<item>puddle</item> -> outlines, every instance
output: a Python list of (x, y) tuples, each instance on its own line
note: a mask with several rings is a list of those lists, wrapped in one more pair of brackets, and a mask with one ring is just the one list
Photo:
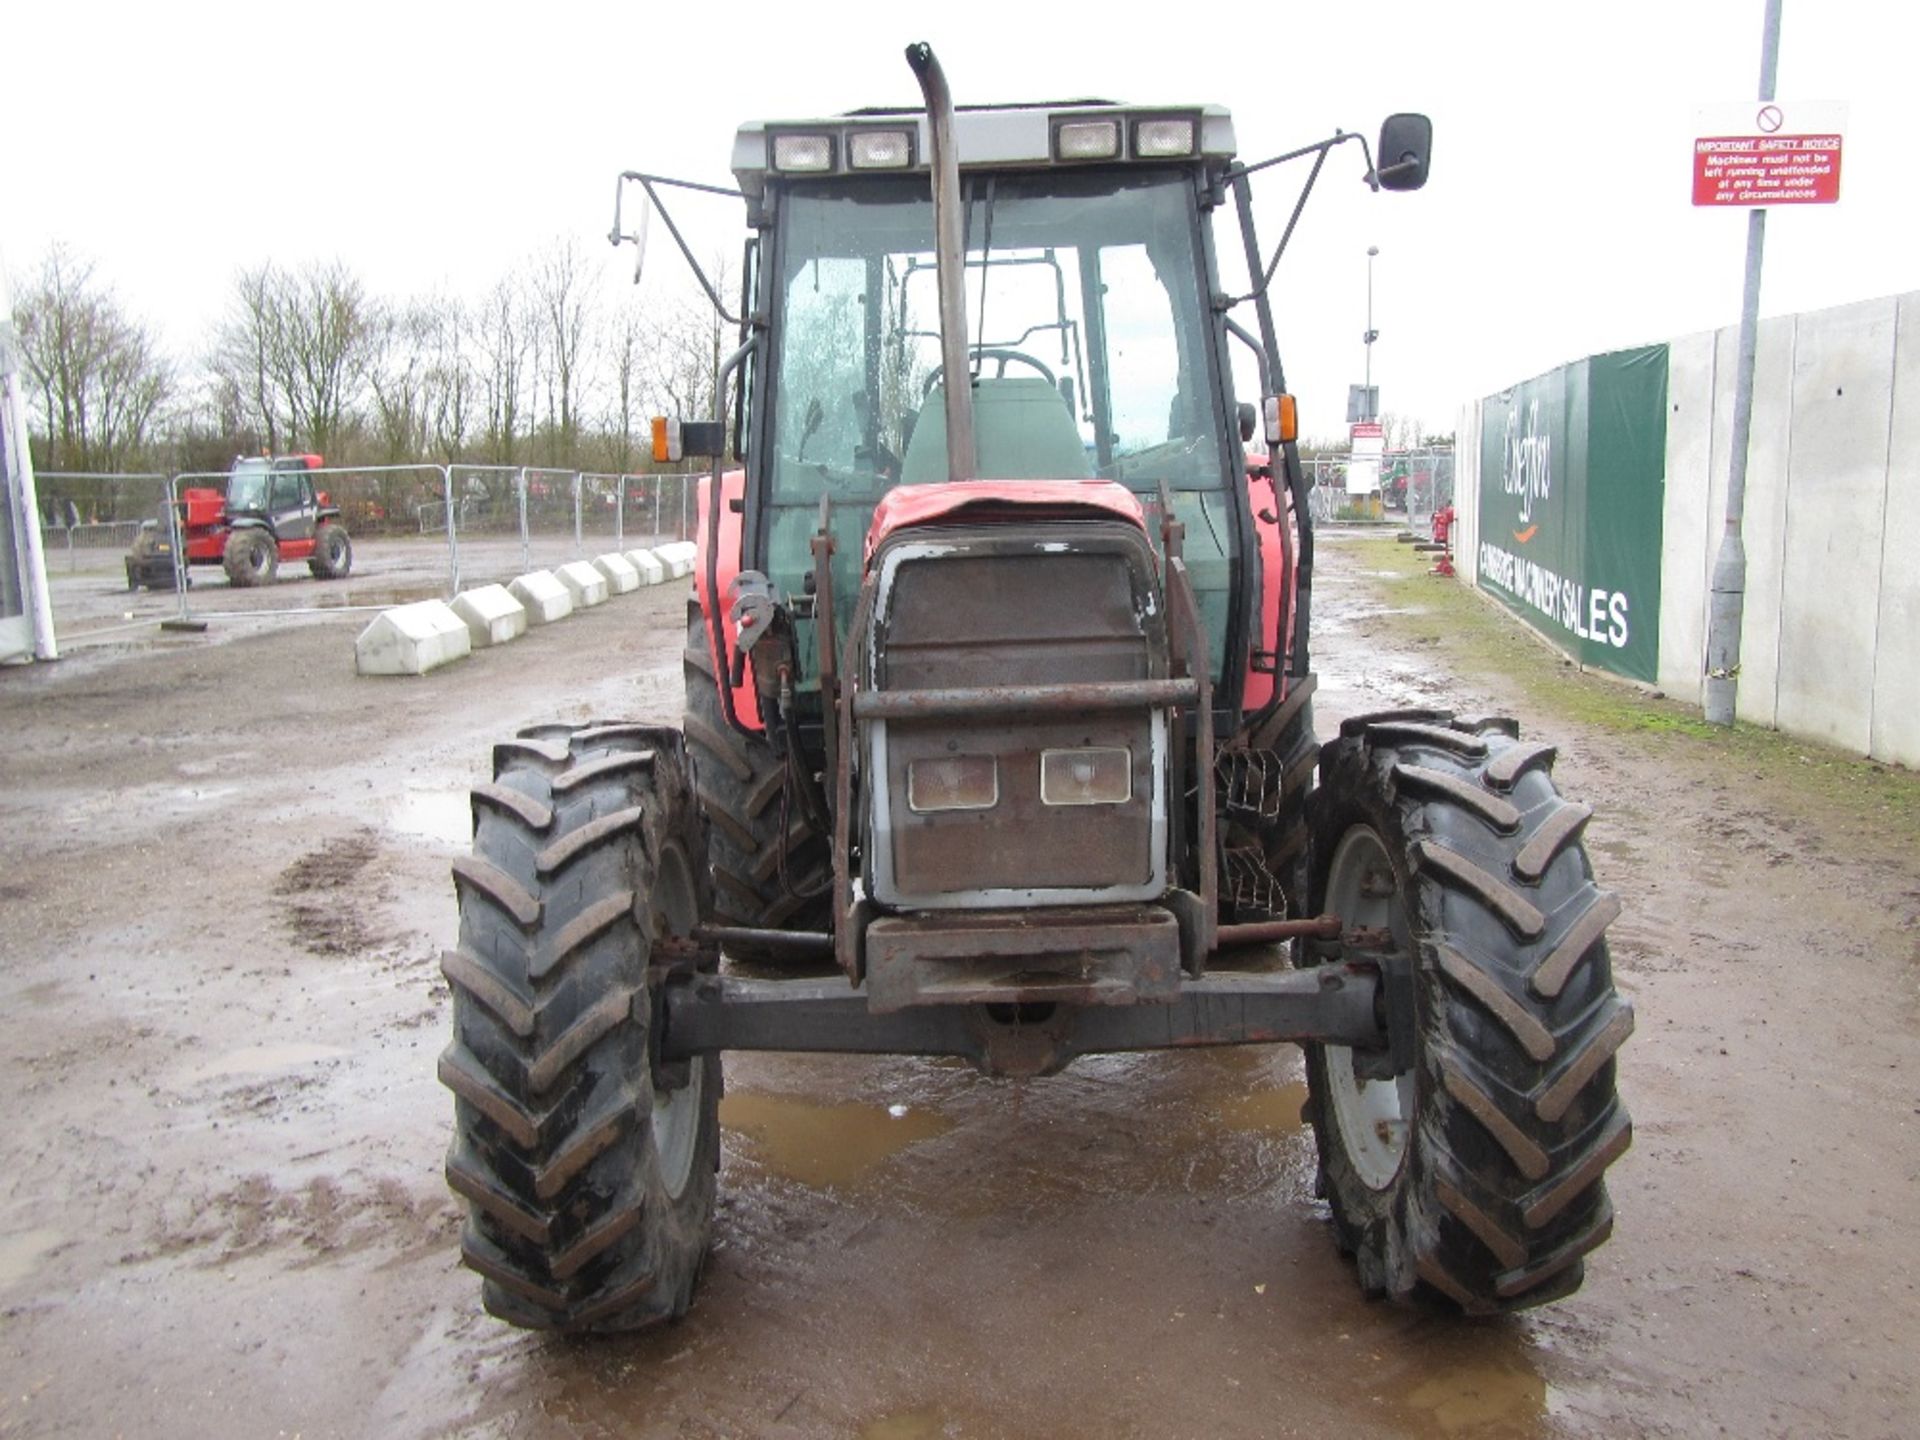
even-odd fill
[(1528, 1369), (1496, 1362), (1478, 1362), (1458, 1366), (1430, 1376), (1407, 1392), (1400, 1403), (1426, 1420), (1434, 1433), (1445, 1436), (1531, 1434), (1537, 1422), (1548, 1413), (1550, 1390), (1544, 1378)]
[(60, 1232), (50, 1229), (37, 1229), (0, 1237), (0, 1288), (8, 1287), (26, 1279), (38, 1268), (39, 1263), (65, 1242), (65, 1238)]
[(812, 1102), (788, 1096), (734, 1092), (724, 1097), (719, 1111), (723, 1127), (750, 1138), (754, 1155), (767, 1170), (813, 1188), (848, 1188), (858, 1183), (873, 1168), (907, 1146), (947, 1133), (954, 1123), (937, 1112), (898, 1105)]
[(426, 839), (448, 848), (465, 851), (472, 842), (471, 802), (467, 791), (438, 791), (408, 789), (389, 805), (385, 822), (389, 828), (404, 835)]
[(1304, 1081), (1296, 1081), (1274, 1088), (1260, 1088), (1224, 1101), (1214, 1111), (1217, 1122), (1230, 1131), (1289, 1134), (1299, 1130), (1304, 1123), (1302, 1111), (1307, 1099), (1307, 1088)]
[(315, 609), (371, 606), (386, 607), (422, 601), (446, 598), (446, 587), (440, 583), (419, 586), (376, 589), (359, 589), (345, 592), (329, 591), (313, 599)]
[(862, 1426), (858, 1433), (859, 1440), (938, 1440), (949, 1433), (945, 1417), (938, 1409), (926, 1408), (883, 1416)]
[(191, 1083), (218, 1078), (267, 1074), (288, 1070), (345, 1055), (346, 1051), (340, 1048), (308, 1043), (289, 1043), (244, 1048), (226, 1053), (188, 1072), (184, 1078)]

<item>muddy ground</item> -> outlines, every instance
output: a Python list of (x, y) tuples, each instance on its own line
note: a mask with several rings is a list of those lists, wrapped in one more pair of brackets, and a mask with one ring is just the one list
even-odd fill
[(356, 680), (350, 618), (229, 626), (0, 675), (0, 1087), (12, 1095), (0, 1174), (0, 1434), (100, 1436), (1325, 1436), (1907, 1435), (1915, 1431), (1920, 1269), (1920, 864), (1907, 814), (1873, 788), (1876, 771), (1772, 742), (1722, 746), (1675, 725), (1607, 723), (1538, 699), (1551, 658), (1522, 645), (1501, 679), (1453, 647), (1393, 546), (1341, 538), (1323, 546), (1321, 719), (1415, 700), (1510, 713), (1562, 740), (1561, 785), (1601, 806), (1589, 834), (1601, 879), (1627, 897), (1614, 959), (1640, 1020), (1621, 1072), (1638, 1139), (1611, 1177), (1620, 1224), (1577, 1298), (1514, 1320), (1470, 1324), (1361, 1300), (1313, 1199), (1298, 1057), (1289, 1048), (1083, 1061), (1062, 1077), (1020, 1085), (918, 1061), (744, 1057), (731, 1062), (717, 1247), (691, 1318), (650, 1337), (580, 1344), (514, 1332), (485, 1316), (456, 1255), (457, 1212), (438, 1174), (452, 1106), (432, 1076), (448, 1013), (434, 958), (456, 929), (448, 869), (489, 740), (543, 718), (679, 716), (682, 597), (676, 585), (627, 597), (422, 681)]
[[(276, 584), (251, 587), (232, 586), (219, 565), (190, 566), (186, 618), (209, 618), (230, 628), (282, 623), (290, 613), (315, 608), (328, 610), (377, 609), (489, 583), (505, 583), (527, 571), (620, 550), (664, 543), (675, 535), (636, 530), (615, 538), (610, 530), (584, 533), (577, 544), (571, 530), (534, 533), (523, 543), (517, 536), (487, 533), (462, 535), (452, 548), (443, 534), (355, 536), (351, 574), (337, 582), (314, 582), (304, 561), (284, 562)], [(123, 548), (103, 545), (67, 551), (51, 543), (47, 563), (56, 634), (63, 647), (86, 648), (99, 643), (125, 643), (149, 632), (158, 621), (179, 617), (181, 597), (170, 588), (128, 590)], [(459, 586), (450, 587), (457, 558)]]

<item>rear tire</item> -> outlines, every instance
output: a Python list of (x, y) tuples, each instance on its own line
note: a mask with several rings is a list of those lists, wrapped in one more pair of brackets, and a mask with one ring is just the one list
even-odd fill
[(271, 584), (277, 574), (278, 552), (274, 538), (264, 529), (252, 526), (231, 531), (223, 550), (223, 566), (231, 584), (237, 587), (250, 587)]
[(680, 1088), (658, 1092), (650, 1052), (649, 998), (649, 964), (657, 939), (688, 934), (705, 910), (704, 845), (679, 735), (669, 730), (622, 723), (577, 730), (543, 726), (494, 748), (494, 780), (473, 790), (474, 852), (454, 870), (461, 914), (459, 947), (442, 959), (453, 997), (453, 1041), (440, 1060), (439, 1077), (455, 1094), (455, 1135), (445, 1164), (449, 1186), (470, 1203), (460, 1249), (467, 1265), (482, 1275), (485, 1308), (516, 1326), (574, 1332), (627, 1331), (676, 1318), (687, 1310), (708, 1246), (715, 1197), (722, 1073), (718, 1055), (690, 1062)]
[[(827, 838), (812, 824), (796, 796), (790, 795), (785, 763), (764, 737), (742, 735), (728, 724), (722, 709), (705, 623), (697, 603), (690, 603), (684, 669), (686, 693), (684, 727), (695, 756), (694, 780), (708, 828), (708, 857), (713, 874), (715, 916), (724, 924), (767, 929), (827, 929), (830, 912), (826, 883), (832, 871)], [(730, 944), (727, 953), (746, 960), (777, 959), (779, 955)]]
[(1314, 812), (1314, 905), (1358, 925), (1392, 929), (1396, 948), (1415, 957), (1416, 1059), (1411, 1069), (1388, 1079), (1359, 1074), (1352, 1050), (1306, 1046), (1312, 1120), (1335, 1231), (1369, 1295), (1435, 1297), (1476, 1315), (1518, 1310), (1566, 1296), (1582, 1283), (1585, 1255), (1609, 1237), (1614, 1219), (1602, 1173), (1629, 1145), (1632, 1127), (1615, 1090), (1615, 1053), (1634, 1028), (1632, 1009), (1615, 993), (1603, 932), (1620, 906), (1596, 886), (1580, 838), (1590, 810), (1560, 799), (1549, 777), (1553, 748), (1520, 742), (1510, 721), (1463, 724), (1432, 712), (1351, 720), (1323, 751)]
[(308, 563), (311, 575), (321, 579), (341, 579), (349, 574), (352, 563), (352, 545), (345, 528), (335, 521), (321, 522), (315, 533), (315, 548)]

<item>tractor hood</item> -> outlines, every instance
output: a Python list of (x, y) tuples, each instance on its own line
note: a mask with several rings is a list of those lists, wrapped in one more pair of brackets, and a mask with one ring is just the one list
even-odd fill
[(1144, 531), (1145, 514), (1137, 497), (1125, 487), (1109, 480), (982, 480), (896, 487), (885, 494), (876, 507), (864, 546), (867, 561), (890, 536), (901, 529), (947, 521), (963, 515), (971, 522), (1016, 517), (1023, 521), (1081, 516), (1093, 514), (1119, 518)]

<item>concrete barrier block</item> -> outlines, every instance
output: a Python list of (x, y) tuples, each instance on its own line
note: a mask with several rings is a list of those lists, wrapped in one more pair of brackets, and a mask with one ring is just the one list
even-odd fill
[(586, 608), (603, 603), (608, 599), (609, 589), (606, 577), (590, 563), (585, 561), (573, 561), (558, 567), (554, 573), (557, 580), (568, 590), (575, 608)]
[(539, 570), (517, 578), (507, 585), (508, 592), (524, 607), (530, 625), (542, 625), (566, 618), (573, 612), (574, 604), (571, 592), (550, 571)]
[(638, 574), (643, 585), (655, 585), (661, 583), (667, 578), (665, 566), (652, 551), (644, 549), (626, 551), (625, 558)]
[(637, 570), (620, 553), (608, 553), (594, 558), (592, 563), (605, 579), (611, 594), (624, 594), (639, 588), (641, 582)]
[(655, 553), (666, 567), (670, 578), (679, 578), (691, 574), (696, 553), (696, 545), (690, 541), (679, 541), (656, 547)]
[(529, 626), (527, 609), (503, 586), (494, 583), (461, 593), (451, 603), (451, 609), (467, 624), (472, 646), (478, 648), (506, 643), (524, 634)]
[(419, 675), (469, 655), (472, 646), (467, 624), (444, 601), (428, 600), (391, 608), (374, 619), (356, 640), (356, 670), (363, 675)]

